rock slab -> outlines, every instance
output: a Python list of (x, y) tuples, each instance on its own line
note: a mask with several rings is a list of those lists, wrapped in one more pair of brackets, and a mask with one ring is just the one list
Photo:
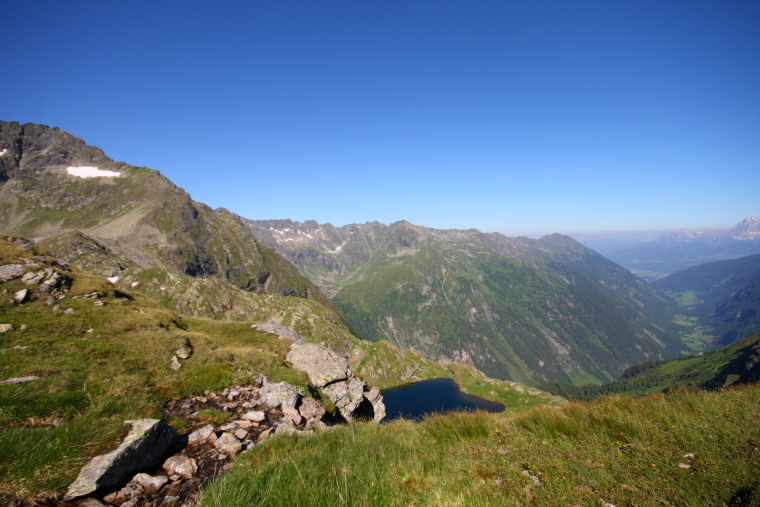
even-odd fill
[(177, 434), (171, 427), (157, 419), (144, 419), (125, 422), (132, 424), (132, 429), (118, 448), (110, 453), (93, 458), (88, 464), (83, 467), (77, 478), (70, 486), (64, 497), (64, 501), (75, 499), (92, 493), (102, 488), (114, 486), (122, 482), (138, 470), (154, 466), (162, 462), (165, 454), (177, 439)]

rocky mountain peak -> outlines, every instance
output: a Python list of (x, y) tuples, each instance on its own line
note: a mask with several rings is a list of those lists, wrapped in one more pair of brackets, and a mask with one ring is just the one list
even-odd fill
[(728, 232), (726, 236), (736, 240), (760, 240), (760, 218), (753, 216), (748, 216)]

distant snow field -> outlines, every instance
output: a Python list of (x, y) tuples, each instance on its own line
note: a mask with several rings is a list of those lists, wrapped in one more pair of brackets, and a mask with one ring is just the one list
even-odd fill
[(81, 166), (79, 167), (68, 167), (67, 172), (71, 175), (82, 178), (105, 177), (118, 177), (122, 175), (118, 172), (103, 170), (96, 167), (86, 166)]

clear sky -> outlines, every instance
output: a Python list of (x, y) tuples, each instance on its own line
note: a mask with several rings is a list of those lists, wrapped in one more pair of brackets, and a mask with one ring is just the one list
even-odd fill
[(3, 3), (0, 92), (0, 119), (57, 126), (103, 149), (110, 158), (157, 169), (197, 200), (254, 219), (286, 218), (343, 224), (377, 220), (388, 224), (401, 219), (435, 228), (471, 228), (515, 234), (609, 230), (730, 227), (748, 215), (760, 215), (760, 3), (756, 1), (581, 0), (479, 1), (414, 0), (320, 1), (37, 1)]

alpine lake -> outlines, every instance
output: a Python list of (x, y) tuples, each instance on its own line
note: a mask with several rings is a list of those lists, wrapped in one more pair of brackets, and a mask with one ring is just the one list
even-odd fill
[(435, 378), (406, 384), (382, 391), (383, 400), (386, 410), (385, 422), (400, 418), (415, 420), (421, 420), (426, 414), (441, 413), (455, 411), (467, 411), (484, 410), (490, 412), (501, 412), (506, 409), (502, 404), (462, 392), (457, 384), (451, 378)]

